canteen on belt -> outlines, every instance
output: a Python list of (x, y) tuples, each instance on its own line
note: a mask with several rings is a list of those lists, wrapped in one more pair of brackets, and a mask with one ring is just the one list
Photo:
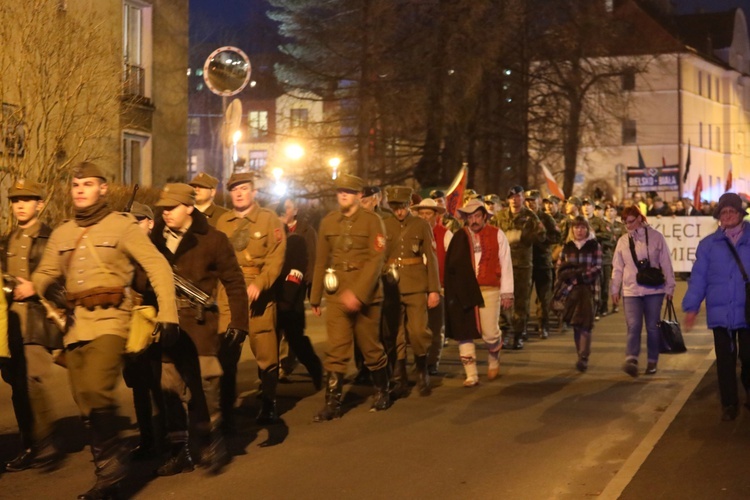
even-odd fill
[(324, 285), (325, 291), (329, 294), (335, 293), (338, 289), (339, 285), (339, 281), (334, 269), (332, 268), (328, 268), (325, 275), (324, 280)]
[(386, 278), (389, 283), (394, 285), (399, 283), (400, 277), (397, 264), (393, 262), (388, 268), (386, 274)]

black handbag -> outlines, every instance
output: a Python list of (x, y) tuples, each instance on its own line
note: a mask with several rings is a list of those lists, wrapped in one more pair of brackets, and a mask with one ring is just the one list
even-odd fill
[(642, 260), (638, 260), (635, 250), (635, 245), (632, 236), (629, 236), (629, 243), (631, 254), (637, 269), (636, 281), (639, 285), (653, 287), (659, 287), (665, 284), (666, 281), (662, 269), (660, 268), (651, 267), (650, 263), (650, 259), (648, 255), (648, 229), (644, 227), (647, 253), (647, 258)]
[(683, 353), (687, 351), (682, 334), (680, 325), (677, 318), (672, 299), (667, 299), (665, 306), (664, 313), (659, 323), (659, 327), (661, 336), (660, 353)]
[(733, 244), (726, 238), (726, 242), (737, 263), (744, 280), (745, 286), (745, 320), (748, 325), (750, 325), (750, 281), (744, 267), (736, 250)]

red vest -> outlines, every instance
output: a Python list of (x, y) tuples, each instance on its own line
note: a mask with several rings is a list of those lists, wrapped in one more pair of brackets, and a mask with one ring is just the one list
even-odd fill
[(439, 272), (440, 285), (444, 286), (444, 273), (446, 250), (444, 242), (445, 242), (445, 235), (448, 230), (445, 227), (438, 223), (433, 228), (433, 233), (436, 244), (436, 250)]
[[(501, 283), (501, 268), (499, 259), (498, 228), (497, 228), (486, 223), (480, 232), (476, 234), (479, 238), (481, 246), (482, 252), (478, 268), (477, 281), (480, 286), (491, 286), (500, 287)], [(469, 241), (472, 241), (470, 229), (466, 229), (469, 233)], [(473, 247), (470, 254), (474, 256)]]

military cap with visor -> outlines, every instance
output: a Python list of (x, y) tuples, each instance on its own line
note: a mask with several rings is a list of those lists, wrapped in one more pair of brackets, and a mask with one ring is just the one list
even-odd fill
[(495, 205), (495, 206), (499, 206), (500, 204), (500, 199), (498, 195), (494, 194), (488, 194), (483, 197), (484, 204), (485, 203), (491, 203)]
[(247, 183), (254, 183), (255, 179), (255, 175), (251, 172), (236, 172), (232, 174), (227, 182), (227, 189), (231, 190), (236, 186), (240, 184)]
[(191, 206), (195, 204), (195, 191), (193, 187), (187, 184), (181, 183), (172, 183), (165, 185), (160, 194), (160, 197), (155, 206), (164, 207), (173, 207), (181, 204)]
[(154, 220), (154, 215), (152, 210), (149, 206), (139, 202), (134, 201), (131, 207), (130, 214), (134, 216), (137, 220), (147, 219)]
[(342, 190), (354, 192), (363, 192), (364, 186), (364, 181), (359, 177), (353, 175), (347, 174), (342, 174), (337, 177), (335, 183), (335, 187)]
[(72, 173), (73, 177), (78, 179), (93, 178), (99, 178), (106, 182), (107, 180), (105, 176), (99, 167), (95, 164), (91, 162), (82, 162), (72, 169)]
[(508, 191), (506, 199), (508, 199), (516, 195), (525, 193), (524, 192), (524, 188), (519, 185), (515, 185), (517, 186), (514, 186)]
[(366, 186), (363, 190), (363, 197), (368, 197), (381, 192), (381, 190), (379, 186)]
[(218, 179), (204, 172), (201, 172), (194, 177), (188, 184), (194, 187), (198, 187), (208, 189), (215, 189), (218, 187), (219, 181)]
[(24, 197), (44, 199), (44, 187), (42, 184), (19, 178), (9, 190), (8, 194), (8, 198), (12, 199), (15, 198)]
[(407, 204), (411, 203), (411, 199), (412, 189), (406, 186), (392, 186), (387, 188), (386, 189), (386, 193), (389, 204)]
[(532, 190), (527, 190), (524, 194), (525, 198), (528, 198), (537, 199), (541, 197), (541, 195), (540, 191), (535, 189), (530, 189)]

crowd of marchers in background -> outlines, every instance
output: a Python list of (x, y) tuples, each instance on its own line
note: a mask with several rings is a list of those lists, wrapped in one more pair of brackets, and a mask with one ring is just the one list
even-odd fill
[[(74, 170), (70, 190), (75, 216), (53, 229), (38, 220), (45, 200), (45, 186), (19, 178), (7, 193), (16, 226), (0, 243), (3, 289), (0, 304), (0, 371), (10, 388), (22, 446), (17, 456), (4, 464), (6, 472), (61, 468), (64, 458), (54, 432), (56, 418), (50, 390), (54, 363), (67, 368), (72, 394), (90, 435), (96, 482), (79, 500), (117, 498), (132, 460), (154, 460), (157, 477), (192, 472), (196, 464), (217, 475), (232, 461), (224, 439), (237, 431), (237, 369), (245, 339), (258, 365), (258, 426), (280, 424), (276, 403), (278, 384), (291, 378), (300, 363), (316, 391), (326, 388), (322, 407), (312, 418), (317, 423), (341, 418), (347, 381), (374, 387), (370, 412), (382, 412), (411, 394), (413, 385), (420, 397), (430, 397), (448, 337), (456, 341), (466, 389), (499, 378), (501, 352), (523, 350), (531, 334), (548, 340), (552, 324), (573, 331), (576, 370), (582, 374), (591, 369), (595, 324), (601, 317), (622, 311), (627, 328), (622, 369), (629, 377), (657, 374), (661, 345), (658, 324), (663, 303), (670, 304), (676, 284), (665, 236), (648, 224), (648, 217), (696, 214), (686, 199), (672, 211), (660, 198), (635, 195), (620, 206), (595, 198), (572, 196), (564, 200), (515, 185), (502, 197), (466, 189), (454, 214), (446, 209), (446, 193), (436, 189), (423, 199), (409, 186), (368, 186), (357, 176), (342, 174), (335, 180), (336, 206), (315, 229), (305, 221), (294, 198), (284, 198), (272, 207), (260, 206), (254, 173), (235, 173), (226, 181), (231, 207), (225, 209), (214, 202), (218, 180), (202, 172), (188, 183), (165, 184), (154, 208), (132, 201), (123, 213), (108, 206), (108, 180), (96, 164), (82, 163)], [(726, 193), (712, 210), (721, 227), (698, 244), (694, 278), (683, 303), (688, 328), (705, 298), (717, 348), (723, 419), (732, 421), (738, 413), (735, 359), (743, 361), (742, 384), (750, 391), (750, 332), (744, 313), (745, 286), (750, 290), (750, 235), (743, 220), (747, 206), (737, 194)], [(132, 449), (123, 438), (115, 389), (121, 375), (132, 392), (140, 442)], [(305, 333), (307, 301), (312, 314), (326, 316), (327, 347), (322, 361)], [(643, 327), (646, 332), (646, 367), (640, 368)], [(479, 376), (480, 357), (486, 357), (486, 372)], [(353, 363), (356, 368), (353, 379), (346, 378)], [(486, 354), (475, 347), (480, 340)]]

